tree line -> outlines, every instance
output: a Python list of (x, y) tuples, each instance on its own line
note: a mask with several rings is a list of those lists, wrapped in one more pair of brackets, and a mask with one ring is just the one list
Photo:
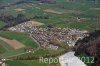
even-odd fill
[(100, 30), (96, 30), (96, 31), (90, 33), (90, 36), (83, 38), (85, 39), (79, 40), (77, 41), (75, 45), (76, 45), (75, 50), (75, 55), (81, 55), (79, 54), (84, 53), (91, 57), (91, 56), (95, 58), (95, 61), (94, 66), (100, 66)]
[(5, 27), (0, 28), (1, 29), (11, 27), (19, 24), (25, 22), (29, 21), (33, 19), (49, 19), (49, 16), (45, 15), (35, 15), (32, 17), (27, 17), (23, 14), (19, 14), (15, 17), (12, 15), (7, 15), (1, 14), (0, 17), (0, 21), (4, 22), (8, 25), (3, 26)]

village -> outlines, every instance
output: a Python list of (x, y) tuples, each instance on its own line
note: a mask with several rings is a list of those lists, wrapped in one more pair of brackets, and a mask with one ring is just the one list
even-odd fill
[(10, 28), (8, 28), (8, 30), (13, 31), (19, 32), (23, 32), (27, 33), (35, 40), (39, 43), (41, 47), (45, 48), (49, 48), (54, 50), (58, 50), (56, 49), (60, 46), (58, 45), (65, 44), (66, 44), (67, 47), (67, 45), (70, 46), (74, 46), (77, 40), (81, 39), (87, 36), (88, 36), (88, 31), (82, 31), (75, 29), (66, 28), (62, 28), (51, 25), (49, 25), (45, 28), (39, 27), (37, 25), (33, 25), (35, 24), (31, 21), (27, 22), (25, 22), (21, 24), (14, 26)]

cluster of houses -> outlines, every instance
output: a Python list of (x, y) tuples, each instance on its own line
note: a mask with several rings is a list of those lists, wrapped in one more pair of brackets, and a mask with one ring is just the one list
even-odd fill
[(74, 29), (65, 28), (55, 27), (49, 27), (45, 28), (37, 27), (32, 26), (32, 23), (30, 22), (26, 22), (21, 24), (20, 24), (10, 28), (7, 30), (13, 31), (22, 32), (26, 32), (30, 34), (32, 38), (33, 38), (39, 43), (41, 47), (55, 49), (55, 50), (58, 49), (58, 46), (55, 45), (55, 43), (64, 44), (66, 44), (70, 46), (74, 46), (76, 41), (79, 39), (81, 39), (87, 36), (88, 36), (88, 32), (86, 31), (82, 31)]
[(80, 31), (75, 29), (63, 28), (53, 27), (55, 28), (49, 28), (51, 29), (45, 28), (38, 28), (34, 29), (32, 33), (32, 37), (37, 40), (40, 44), (41, 46), (46, 47), (50, 46), (51, 45), (55, 45), (56, 43), (61, 44), (68, 44), (70, 46), (74, 46), (77, 40), (80, 39), (84, 38), (84, 37), (88, 36), (88, 35), (87, 31)]
[(19, 32), (26, 32), (30, 30), (27, 30), (33, 27), (32, 25), (32, 22), (30, 20), (29, 22), (25, 22), (17, 25), (13, 27), (8, 28), (8, 30)]

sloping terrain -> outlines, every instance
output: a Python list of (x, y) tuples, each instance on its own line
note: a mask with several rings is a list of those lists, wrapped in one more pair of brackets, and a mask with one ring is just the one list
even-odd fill
[(86, 55), (91, 56), (95, 58), (94, 66), (100, 66), (100, 30), (98, 30), (96, 31), (92, 33), (91, 32), (89, 37), (85, 37), (84, 39), (77, 41), (76, 46), (76, 51), (75, 55), (79, 55), (83, 53), (88, 54)]

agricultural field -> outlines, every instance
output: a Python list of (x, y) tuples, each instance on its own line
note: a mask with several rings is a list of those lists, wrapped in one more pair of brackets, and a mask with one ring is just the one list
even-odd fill
[(34, 48), (37, 48), (38, 47), (36, 43), (29, 37), (28, 36), (27, 34), (23, 33), (14, 32), (4, 31), (5, 32), (0, 32), (0, 35), (3, 36), (8, 37), (6, 38), (14, 39), (19, 41), (27, 46)]
[[(100, 0), (98, 0), (95, 3), (88, 0), (77, 0), (74, 2), (70, 2), (70, 0), (55, 0), (56, 2), (55, 4), (47, 3), (42, 3), (38, 0), (29, 0), (32, 2), (30, 3), (29, 4), (28, 0), (23, 0), (25, 3), (22, 2), (22, 0), (0, 0), (0, 7), (2, 4), (6, 6), (5, 8), (1, 9), (0, 8), (0, 28), (6, 28), (3, 26), (10, 26), (12, 24), (16, 25), (16, 23), (12, 22), (10, 21), (12, 21), (17, 19), (19, 14), (21, 14), (23, 19), (28, 18), (30, 18), (30, 21), (39, 22), (40, 22), (38, 26), (39, 27), (47, 28), (48, 25), (52, 24), (59, 28), (68, 28), (81, 30), (85, 30), (91, 32), (95, 30), (100, 29)], [(32, 56), (37, 57), (49, 55), (54, 55), (63, 51), (65, 50), (61, 47), (57, 50), (53, 51), (55, 50), (47, 49), (43, 48), (41, 49), (38, 43), (34, 40), (32, 38), (29, 34), (24, 32), (25, 33), (19, 32), (10, 31), (3, 29), (1, 29), (0, 32), (0, 38), (1, 36), (0, 43), (0, 58), (4, 58), (9, 59), (16, 57), (21, 57)], [(43, 63), (43, 64), (38, 62), (37, 60), (25, 60), (15, 61), (17, 60), (12, 61), (8, 60), (6, 63), (10, 66), (44, 66), (52, 66), (54, 65), (50, 65)], [(30, 53), (28, 53), (23, 50), (26, 48), (30, 48), (34, 49), (34, 52)], [(5, 20), (1, 19), (1, 17), (6, 17), (4, 16), (8, 16)], [(12, 19), (13, 16), (14, 18), (15, 19)], [(46, 18), (43, 17), (47, 16), (46, 17)], [(21, 20), (20, 17), (19, 19)], [(10, 18), (8, 18), (9, 16)], [(25, 22), (27, 22), (26, 20)], [(8, 23), (10, 23), (11, 22), (11, 24)], [(59, 66), (58, 64), (57, 66)]]
[[(39, 63), (39, 61), (38, 60), (34, 60), (28, 61), (29, 60), (25, 60), (23, 61), (7, 61), (7, 62), (10, 66), (14, 66), (12, 65), (17, 66), (23, 66), (21, 65), (28, 66), (34, 66), (32, 65), (37, 66), (49, 66), (47, 65), (52, 66), (55, 64), (43, 63)], [(59, 63), (57, 63), (56, 66), (59, 66)]]
[(6, 53), (6, 49), (1, 45), (2, 43), (1, 39), (0, 42), (0, 54), (4, 53), (5, 51)]
[[(24, 48), (26, 48), (26, 47), (37, 48), (39, 46), (30, 37), (26, 36), (26, 34), (23, 33), (17, 33), (17, 32), (0, 32), (0, 36), (3, 36), (4, 37), (7, 38), (7, 39), (2, 39), (2, 41), (0, 41), (1, 46), (0, 47), (2, 47), (2, 48), (0, 48), (1, 50), (0, 51), (1, 52), (1, 56), (7, 58), (7, 57), (12, 57), (13, 56), (19, 55), (25, 53)], [(24, 46), (24, 47), (18, 46), (18, 44), (20, 45), (20, 43), (22, 44), (22, 46)], [(6, 52), (2, 53), (3, 51), (5, 51), (6, 48)], [(15, 40), (17, 40), (17, 42)], [(17, 44), (16, 46), (15, 44)], [(7, 40), (7, 39), (9, 39)], [(12, 40), (12, 39), (14, 39)], [(18, 41), (20, 41), (18, 42)], [(19, 42), (21, 42), (19, 43)], [(18, 47), (20, 47), (18, 48)], [(9, 40), (9, 41), (8, 40)], [(14, 40), (14, 41), (13, 41)], [(5, 42), (4, 41), (5, 41)], [(12, 43), (11, 43), (12, 42)], [(14, 45), (13, 44), (14, 44)], [(3, 46), (3, 47), (2, 47)]]
[(0, 21), (0, 28), (1, 28), (6, 25), (4, 22)]

